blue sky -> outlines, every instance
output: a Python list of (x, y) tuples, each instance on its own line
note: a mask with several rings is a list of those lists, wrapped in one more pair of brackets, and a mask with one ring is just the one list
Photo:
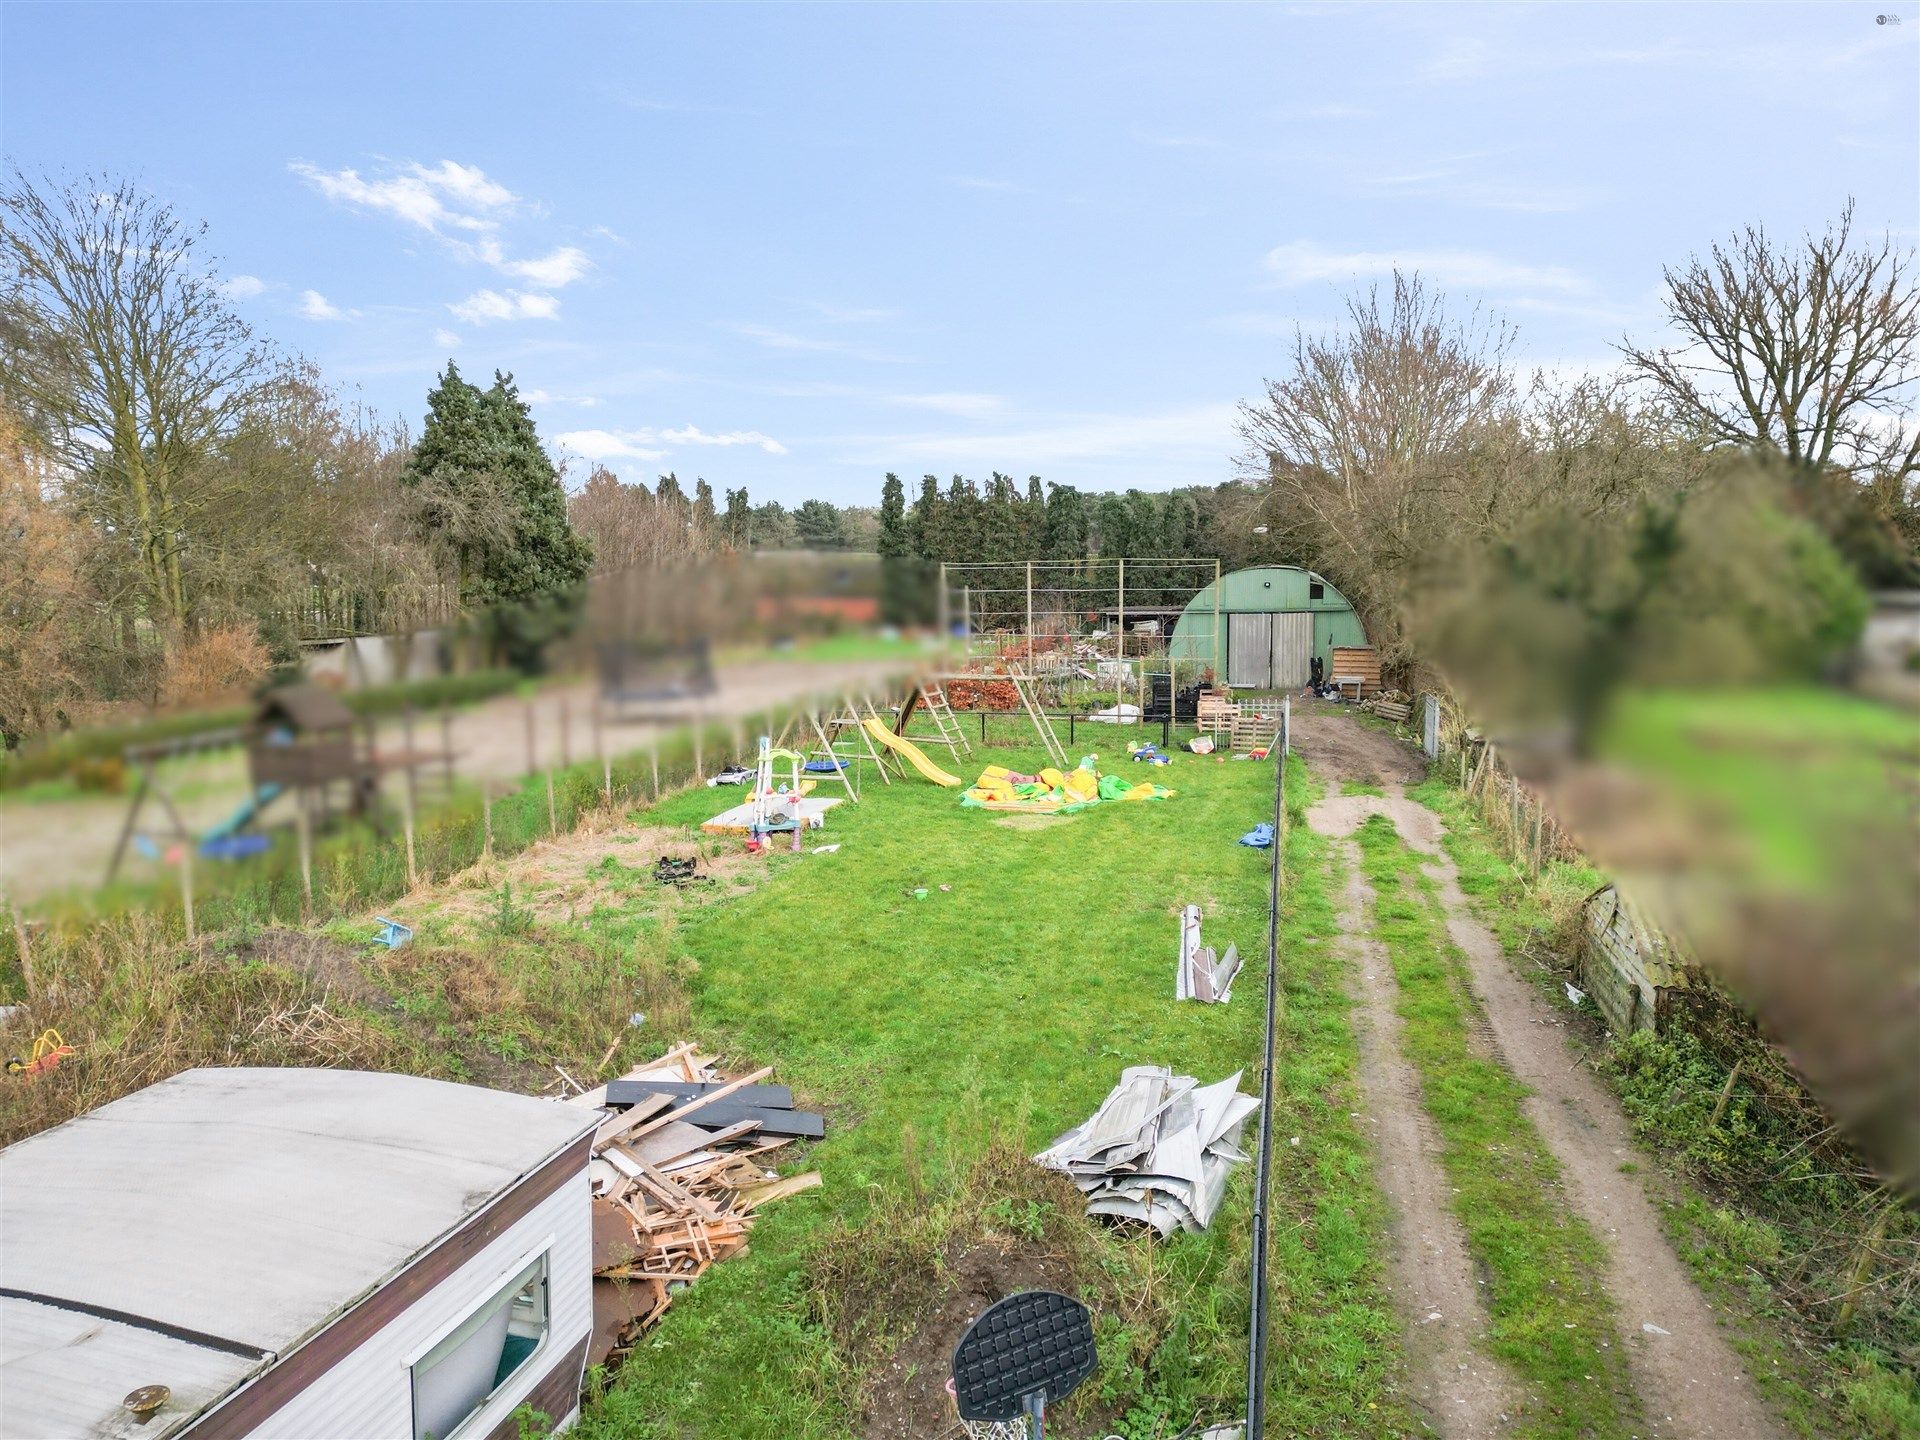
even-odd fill
[(872, 503), (883, 471), (1034, 474), (1091, 488), (1213, 483), (1231, 476), (1233, 406), (1279, 369), (1293, 326), (1333, 323), (1344, 291), (1402, 263), (1516, 321), (1527, 362), (1573, 370), (1606, 364), (1621, 333), (1657, 334), (1659, 269), (1750, 220), (1789, 231), (1825, 222), (1852, 194), (1864, 225), (1920, 235), (1920, 9), (1884, 26), (1875, 4), (1711, 5), (1089, 7), (6, 5), (0, 105), (7, 156), (33, 170), (127, 174), (208, 226), (237, 305), (261, 332), (417, 428), (430, 380), (451, 354), (471, 378), (514, 371), (549, 441), (639, 479), (669, 468), (764, 498)]

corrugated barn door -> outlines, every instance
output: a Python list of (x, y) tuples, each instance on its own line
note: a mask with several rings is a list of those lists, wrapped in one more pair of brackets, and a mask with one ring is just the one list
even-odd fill
[(1292, 612), (1272, 615), (1272, 685), (1278, 689), (1293, 689), (1306, 685), (1310, 678), (1310, 665), (1313, 649), (1313, 615), (1308, 612)]
[(1264, 689), (1271, 687), (1272, 635), (1273, 616), (1265, 613), (1228, 615), (1227, 683), (1230, 687)]

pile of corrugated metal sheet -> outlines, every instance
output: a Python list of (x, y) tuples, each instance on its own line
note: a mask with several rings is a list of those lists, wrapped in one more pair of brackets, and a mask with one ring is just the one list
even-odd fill
[(1058, 1138), (1036, 1161), (1070, 1176), (1087, 1197), (1088, 1214), (1148, 1224), (1164, 1237), (1179, 1229), (1204, 1231), (1219, 1206), (1231, 1167), (1250, 1158), (1237, 1147), (1245, 1122), (1260, 1108), (1258, 1099), (1238, 1093), (1239, 1072), (1217, 1084), (1202, 1086), (1191, 1076), (1175, 1076), (1167, 1067), (1143, 1066), (1124, 1069), (1121, 1080), (1089, 1120)]
[(817, 1138), (824, 1132), (820, 1115), (794, 1109), (790, 1090), (766, 1083), (770, 1069), (729, 1079), (689, 1044), (681, 1046), (574, 1101), (601, 1107), (606, 1116), (596, 1132), (589, 1169), (593, 1189), (594, 1337), (588, 1363), (599, 1364), (623, 1355), (666, 1310), (674, 1296), (715, 1263), (743, 1250), (758, 1206), (820, 1184), (818, 1172), (782, 1178), (760, 1158), (798, 1138)]
[(1180, 918), (1180, 937), (1176, 979), (1176, 1000), (1197, 1000), (1203, 1003), (1225, 1003), (1230, 999), (1232, 982), (1239, 972), (1242, 963), (1236, 946), (1230, 943), (1224, 957), (1217, 955), (1214, 949), (1201, 944), (1201, 913), (1198, 907), (1190, 905), (1182, 910)]

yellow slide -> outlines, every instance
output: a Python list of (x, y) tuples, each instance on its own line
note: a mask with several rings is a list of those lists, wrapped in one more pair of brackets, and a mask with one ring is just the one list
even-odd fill
[(869, 717), (862, 722), (868, 734), (885, 746), (903, 757), (925, 778), (940, 786), (954, 788), (964, 784), (960, 778), (945, 771), (933, 763), (917, 745), (896, 734), (877, 718)]

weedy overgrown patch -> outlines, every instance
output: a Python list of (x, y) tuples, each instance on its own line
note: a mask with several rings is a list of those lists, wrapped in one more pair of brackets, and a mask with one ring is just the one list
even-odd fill
[[(35, 997), (30, 1014), (0, 1031), (0, 1043), (9, 1055), (26, 1052), (36, 1032), (51, 1026), (77, 1048), (58, 1068), (32, 1078), (8, 1077), (0, 1086), (0, 1143), (10, 1143), (192, 1066), (319, 1065), (441, 1074), (438, 1058), (426, 1038), (391, 1014), (377, 1013), (334, 957), (314, 960), (311, 946), (256, 948), (247, 934), (186, 946), (149, 918), (130, 916), (95, 925), (78, 938), (48, 937), (36, 948)], [(272, 957), (278, 949), (297, 949), (306, 959), (286, 964)]]

